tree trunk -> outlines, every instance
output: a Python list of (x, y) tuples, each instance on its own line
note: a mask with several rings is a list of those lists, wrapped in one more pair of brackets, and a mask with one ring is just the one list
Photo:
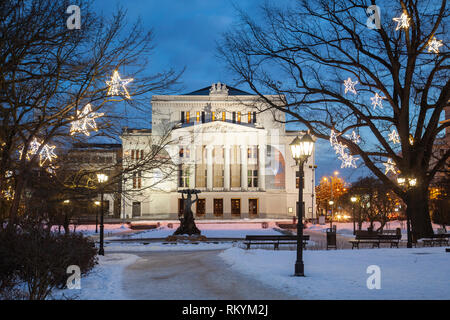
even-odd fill
[(428, 203), (428, 193), (427, 189), (419, 187), (412, 189), (408, 192), (406, 200), (407, 210), (407, 214), (411, 220), (412, 233), (414, 238), (417, 239), (433, 235), (433, 231), (429, 212)]

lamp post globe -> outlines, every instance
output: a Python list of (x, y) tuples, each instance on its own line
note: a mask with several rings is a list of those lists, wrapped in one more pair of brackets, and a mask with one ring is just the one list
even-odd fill
[(312, 154), (314, 145), (314, 141), (312, 137), (307, 132), (301, 138), (297, 137), (291, 142), (290, 147), (293, 159), (294, 159), (299, 167), (299, 191), (297, 207), (297, 255), (295, 265), (295, 269), (294, 276), (304, 276), (303, 249), (303, 194), (304, 176), (304, 172), (303, 165)]

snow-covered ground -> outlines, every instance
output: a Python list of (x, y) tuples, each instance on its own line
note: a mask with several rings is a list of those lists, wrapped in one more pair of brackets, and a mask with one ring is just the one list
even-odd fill
[[(450, 253), (446, 253), (443, 247), (432, 248), (402, 249), (372, 249), (316, 251), (304, 251), (305, 277), (293, 277), (296, 255), (295, 251), (251, 250), (244, 250), (234, 247), (224, 251), (220, 255), (233, 271), (242, 273), (269, 286), (280, 289), (301, 299), (450, 299)], [(372, 265), (379, 266), (381, 273), (381, 289), (367, 289), (367, 279), (372, 275), (367, 273), (367, 268)]]
[[(282, 234), (273, 227), (277, 227), (274, 222), (270, 222), (267, 228), (263, 229), (261, 223), (198, 223), (197, 226), (200, 230), (202, 235), (206, 236), (208, 238), (245, 238), (246, 235), (278, 235)], [(168, 236), (173, 234), (179, 224), (174, 222), (172, 228), (168, 228), (167, 225), (154, 229), (139, 231), (127, 235), (111, 237), (108, 239), (119, 239), (124, 238), (133, 239), (156, 238), (165, 238)]]
[(55, 290), (52, 299), (72, 299), (89, 300), (110, 299), (114, 300), (125, 299), (122, 289), (123, 271), (127, 266), (134, 263), (139, 257), (131, 254), (117, 253), (99, 256), (99, 262), (89, 274), (81, 278), (81, 289), (73, 289)]
[[(333, 226), (336, 225), (337, 234), (344, 236), (353, 237), (353, 222), (333, 222)], [(400, 228), (402, 232), (403, 237), (402, 238), (406, 239), (407, 234), (407, 230), (406, 221), (400, 221), (396, 220), (394, 221), (390, 221), (385, 224), (384, 229), (389, 230), (395, 230), (396, 228)], [(323, 225), (317, 224), (312, 224), (308, 223), (307, 228), (308, 230), (315, 231), (326, 232), (326, 229), (330, 227), (329, 222)], [(362, 230), (366, 230), (371, 225), (367, 222), (363, 222), (362, 226)], [(441, 225), (436, 224), (431, 224), (436, 234), (437, 229), (441, 228)], [(374, 225), (375, 230), (379, 228), (380, 224), (379, 222), (375, 222)], [(357, 224), (355, 228), (358, 228)]]

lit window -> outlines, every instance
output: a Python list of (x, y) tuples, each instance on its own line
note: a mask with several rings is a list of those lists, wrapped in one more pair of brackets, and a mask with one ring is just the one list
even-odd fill
[(215, 112), (212, 112), (212, 121), (215, 121)]
[(196, 122), (199, 123), (200, 121), (200, 112), (197, 112), (196, 115)]
[(188, 112), (190, 111), (186, 112), (186, 123), (190, 123), (190, 112)]
[(222, 121), (226, 121), (226, 112), (222, 112)]
[(248, 123), (251, 123), (251, 118), (252, 120), (251, 113), (251, 112), (248, 112)]
[(241, 123), (241, 112), (238, 112), (238, 114), (237, 123)]

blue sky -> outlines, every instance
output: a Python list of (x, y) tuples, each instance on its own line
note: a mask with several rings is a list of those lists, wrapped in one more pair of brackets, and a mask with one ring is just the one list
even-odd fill
[[(187, 93), (210, 85), (219, 81), (232, 86), (235, 82), (233, 75), (227, 70), (226, 66), (217, 56), (216, 51), (217, 43), (221, 38), (222, 34), (239, 21), (233, 3), (238, 3), (238, 6), (248, 12), (256, 11), (258, 6), (263, 1), (257, 0), (234, 1), (226, 0), (194, 0), (184, 1), (180, 0), (168, 1), (144, 0), (96, 0), (94, 6), (99, 14), (107, 15), (119, 5), (127, 10), (127, 18), (130, 23), (139, 17), (142, 19), (145, 27), (154, 30), (156, 48), (148, 66), (149, 72), (153, 73), (171, 68), (178, 70), (187, 69), (181, 78), (182, 86), (179, 93)], [(368, 174), (368, 169), (340, 169), (340, 162), (327, 141), (319, 141), (316, 148), (317, 180), (324, 175), (332, 175), (336, 169), (348, 181), (353, 181), (359, 176)], [(275, 3), (288, 3), (290, 0), (279, 0)], [(242, 85), (240, 89), (247, 90)], [(360, 159), (357, 164), (363, 164)]]

